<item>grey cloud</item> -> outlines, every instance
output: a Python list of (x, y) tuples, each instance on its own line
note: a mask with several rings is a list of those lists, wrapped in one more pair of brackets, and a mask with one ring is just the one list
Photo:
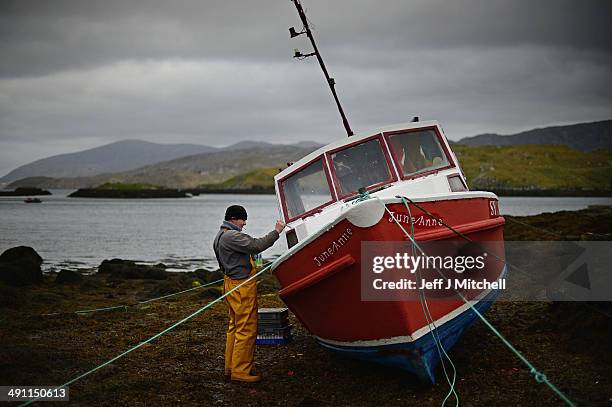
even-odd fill
[[(0, 140), (0, 172), (47, 155), (88, 148), (130, 137), (165, 143), (182, 142), (221, 145), (247, 139), (275, 142), (328, 141), (345, 134), (315, 59), (296, 61), (290, 57), (295, 46), (307, 52), (310, 47), (303, 37), (289, 40), (287, 26), (301, 26), (290, 0), (216, 1), (6, 1), (0, 2)], [(609, 19), (612, 3), (606, 0), (579, 1), (561, 0), (493, 0), (339, 1), (303, 0), (322, 51), (354, 130), (362, 130), (408, 120), (414, 115), (439, 120), (452, 140), (487, 131), (510, 133), (544, 125), (607, 119), (612, 111), (612, 39)]]
[(288, 2), (281, 4), (273, 1), (241, 2), (231, 2), (217, 0), (208, 2), (196, 1), (171, 2), (151, 1), (115, 1), (93, 2), (71, 1), (36, 2), (19, 1), (5, 6), (0, 18), (0, 43), (10, 57), (3, 60), (0, 66), (0, 76), (35, 76), (70, 69), (84, 69), (128, 59), (194, 58), (248, 60), (283, 58), (289, 55), (291, 49), (288, 37), (287, 22), (295, 18)]
[[(297, 41), (288, 41), (287, 26), (300, 24), (290, 1), (259, 0), (255, 2), (201, 1), (120, 1), (86, 2), (76, 1), (4, 1), (0, 9), (0, 42), (6, 56), (0, 66), (0, 75), (9, 76), (39, 75), (60, 70), (85, 68), (126, 59), (195, 58), (268, 61), (286, 59)], [(528, 45), (561, 46), (580, 49), (597, 49), (610, 54), (612, 45), (612, 30), (608, 21), (612, 11), (612, 3), (606, 0), (578, 1), (574, 0), (506, 1), (498, 0), (430, 1), (334, 1), (313, 0), (304, 2), (322, 43), (329, 52), (339, 52), (344, 48), (354, 46), (374, 52), (385, 51), (387, 60), (400, 53), (418, 49)]]

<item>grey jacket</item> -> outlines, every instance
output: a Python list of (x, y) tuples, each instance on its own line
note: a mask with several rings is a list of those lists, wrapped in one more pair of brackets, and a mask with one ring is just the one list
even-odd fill
[(227, 276), (233, 279), (242, 279), (247, 278), (251, 271), (250, 255), (259, 253), (272, 246), (279, 237), (278, 231), (274, 230), (260, 238), (254, 238), (246, 234), (223, 225), (214, 240), (213, 245), (214, 250), (221, 269)]

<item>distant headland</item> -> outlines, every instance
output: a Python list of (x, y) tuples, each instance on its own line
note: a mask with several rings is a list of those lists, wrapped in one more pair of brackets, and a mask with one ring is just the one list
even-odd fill
[(142, 198), (187, 198), (192, 196), (183, 190), (162, 188), (151, 185), (142, 184), (106, 183), (93, 188), (81, 188), (67, 196), (69, 197), (90, 198)]
[(0, 190), (0, 196), (38, 196), (51, 195), (51, 192), (38, 188), (19, 187), (12, 191), (4, 191)]

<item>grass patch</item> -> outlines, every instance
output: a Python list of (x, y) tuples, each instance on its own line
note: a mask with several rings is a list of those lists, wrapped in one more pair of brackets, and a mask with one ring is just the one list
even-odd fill
[(553, 189), (568, 190), (577, 189), (590, 190), (594, 189), (607, 190), (612, 189), (612, 181), (609, 176), (612, 165), (612, 150), (599, 150), (592, 152), (582, 152), (563, 145), (526, 145), (469, 147), (455, 144), (454, 150), (467, 177), (470, 188), (481, 189), (507, 188), (512, 189)]

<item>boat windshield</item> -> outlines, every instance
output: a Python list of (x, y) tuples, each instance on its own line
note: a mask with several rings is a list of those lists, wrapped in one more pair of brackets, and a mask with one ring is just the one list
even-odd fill
[(389, 136), (389, 144), (393, 155), (404, 176), (410, 176), (418, 173), (425, 172), (445, 167), (449, 165), (449, 161), (434, 130), (424, 130), (397, 134)]
[(293, 219), (312, 210), (322, 206), (332, 201), (329, 184), (323, 166), (323, 159), (320, 158), (311, 164), (282, 181), (281, 186), (283, 192), (288, 218)]
[(380, 143), (379, 139), (375, 139), (356, 145), (334, 153), (331, 156), (335, 175), (340, 187), (340, 196), (346, 196), (356, 192), (362, 187), (366, 188), (388, 182), (392, 180), (391, 173)]

